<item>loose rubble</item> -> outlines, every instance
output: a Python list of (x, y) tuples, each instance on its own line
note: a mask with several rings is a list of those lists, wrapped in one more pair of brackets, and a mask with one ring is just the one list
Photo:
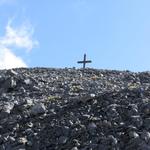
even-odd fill
[(0, 70), (0, 150), (150, 150), (150, 72), (136, 73), (128, 71), (103, 70), (91, 69), (88, 68), (84, 70), (83, 69), (67, 68), (63, 69), (45, 68), (33, 68), (29, 69), (21, 68), (16, 69), (6, 70)]

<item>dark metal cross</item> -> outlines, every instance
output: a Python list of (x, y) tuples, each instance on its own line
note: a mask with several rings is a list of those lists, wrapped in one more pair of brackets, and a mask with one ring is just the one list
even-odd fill
[(82, 63), (83, 65), (83, 69), (85, 69), (86, 62), (87, 63), (92, 63), (92, 61), (90, 60), (86, 60), (86, 54), (84, 54), (84, 60), (83, 61), (79, 61), (76, 63)]

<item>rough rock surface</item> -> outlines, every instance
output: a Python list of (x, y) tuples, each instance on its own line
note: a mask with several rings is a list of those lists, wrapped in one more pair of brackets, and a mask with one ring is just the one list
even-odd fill
[(28, 69), (20, 68), (19, 69), (5, 70), (0, 70), (0, 150), (150, 150), (150, 72), (135, 73), (127, 71), (99, 70), (93, 69), (77, 69), (79, 70), (66, 68), (65, 69), (37, 68)]

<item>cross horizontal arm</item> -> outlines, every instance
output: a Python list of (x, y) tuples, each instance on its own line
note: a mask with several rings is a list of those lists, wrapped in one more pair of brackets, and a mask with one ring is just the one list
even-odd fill
[(92, 61), (88, 60), (90, 61), (79, 61), (76, 63), (92, 63)]

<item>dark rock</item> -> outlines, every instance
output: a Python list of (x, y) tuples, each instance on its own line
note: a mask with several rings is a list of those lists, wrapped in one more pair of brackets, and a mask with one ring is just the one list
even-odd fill
[(150, 104), (149, 103), (144, 105), (143, 112), (147, 115), (149, 115), (150, 113)]
[(69, 132), (70, 132), (70, 128), (68, 126), (64, 126), (62, 130), (63, 135), (68, 136)]
[(150, 128), (150, 118), (146, 118), (144, 121), (144, 126), (148, 131)]

